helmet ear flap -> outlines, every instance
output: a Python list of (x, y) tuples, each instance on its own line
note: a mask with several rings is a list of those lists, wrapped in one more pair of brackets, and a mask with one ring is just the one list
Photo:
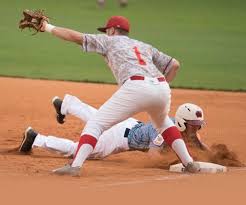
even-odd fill
[(185, 125), (186, 121), (185, 120), (181, 118), (176, 116), (175, 121), (175, 125), (178, 129), (181, 133), (182, 132), (185, 131), (186, 127)]

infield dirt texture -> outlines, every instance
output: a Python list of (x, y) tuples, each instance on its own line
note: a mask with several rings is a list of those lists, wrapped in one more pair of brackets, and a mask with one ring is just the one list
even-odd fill
[[(200, 174), (194, 175), (169, 173), (166, 169), (159, 167), (166, 162), (157, 159), (153, 163), (146, 153), (136, 152), (127, 152), (114, 155), (103, 160), (93, 161), (87, 161), (83, 168), (81, 178), (51, 176), (51, 170), (67, 163), (67, 159), (41, 150), (35, 150), (32, 155), (19, 155), (15, 152), (11, 152), (21, 141), (23, 132), (28, 125), (43, 133), (55, 135), (75, 140), (79, 138), (83, 124), (78, 120), (69, 116), (65, 125), (59, 125), (55, 119), (55, 114), (51, 102), (52, 97), (56, 95), (62, 97), (66, 92), (75, 95), (93, 106), (98, 107), (116, 90), (118, 86), (108, 85), (79, 83), (22, 79), (0, 78), (0, 92), (5, 94), (1, 96), (0, 111), (0, 119), (1, 123), (0, 132), (0, 182), (1, 204), (122, 204), (218, 204), (245, 204), (246, 171), (245, 167), (230, 168), (228, 173), (218, 174)], [(209, 146), (215, 143), (222, 143), (227, 145), (229, 149), (235, 152), (242, 163), (246, 162), (245, 138), (246, 134), (244, 118), (246, 114), (246, 93), (183, 90), (173, 89), (171, 112), (172, 116), (177, 106), (185, 102), (195, 102), (203, 108), (205, 113), (206, 125), (200, 135)], [(147, 122), (147, 115), (141, 114), (136, 117)], [(169, 156), (163, 159), (170, 160)]]

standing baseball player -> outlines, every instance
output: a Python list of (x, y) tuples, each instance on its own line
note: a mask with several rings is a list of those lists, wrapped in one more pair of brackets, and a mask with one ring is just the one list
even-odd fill
[[(147, 151), (150, 149), (160, 151), (165, 147), (165, 142), (158, 144), (158, 134), (151, 123), (144, 124), (133, 118), (128, 119), (115, 125), (103, 133), (100, 137), (93, 152), (88, 157), (88, 159), (100, 159), (112, 154), (124, 151), (131, 150)], [(186, 103), (178, 107), (175, 117), (175, 121), (185, 141), (186, 141), (203, 150), (208, 150), (207, 146), (201, 141), (197, 132), (204, 125), (204, 118), (202, 109), (198, 106), (190, 103)], [(39, 147), (53, 151), (55, 151), (66, 156), (74, 156), (78, 143), (67, 139), (51, 136), (46, 136), (38, 133), (29, 127), (26, 130), (21, 144), (19, 150), (22, 153), (30, 153), (32, 148)], [(97, 110), (93, 107), (80, 101), (77, 97), (66, 94), (63, 100), (56, 97), (53, 100), (53, 104), (56, 110), (57, 116), (57, 121), (62, 124), (66, 115), (72, 115), (79, 118), (84, 122), (86, 122), (96, 114)]]
[[(93, 151), (99, 138), (104, 131), (135, 114), (143, 111), (148, 113), (155, 127), (159, 134), (159, 143), (166, 142), (176, 153), (185, 167), (187, 171), (194, 173), (200, 170), (199, 164), (194, 162), (188, 151), (180, 133), (177, 128), (167, 116), (170, 108), (171, 96), (171, 91), (168, 82), (172, 81), (176, 74), (179, 65), (178, 61), (165, 54), (148, 44), (129, 38), (130, 25), (127, 18), (120, 16), (113, 16), (107, 22), (106, 26), (98, 28), (99, 31), (106, 33), (97, 35), (81, 33), (77, 31), (65, 28), (59, 27), (49, 24), (46, 20), (42, 21), (41, 31), (45, 31), (50, 33), (54, 36), (67, 41), (73, 42), (81, 46), (85, 52), (95, 52), (103, 56), (107, 62), (119, 85), (119, 89), (113, 94), (111, 98), (102, 105), (98, 111), (87, 123), (83, 131), (72, 163), (52, 171), (56, 174), (61, 175), (66, 175), (79, 176), (81, 168), (84, 162)], [(165, 72), (166, 78), (163, 76)]]

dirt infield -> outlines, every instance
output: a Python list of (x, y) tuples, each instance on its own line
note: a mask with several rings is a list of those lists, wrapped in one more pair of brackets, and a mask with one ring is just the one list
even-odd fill
[[(54, 111), (51, 105), (51, 98), (56, 95), (63, 97), (66, 92), (77, 96), (88, 104), (98, 107), (116, 90), (118, 86), (67, 82), (4, 78), (0, 78), (1, 101), (0, 106), (0, 182), (1, 204), (102, 204), (184, 204), (212, 204), (216, 203), (223, 204), (245, 204), (246, 167), (229, 168), (229, 172), (221, 174), (201, 174), (193, 175), (168, 173), (158, 161), (150, 161), (146, 153), (136, 152), (127, 152), (114, 155), (102, 160), (87, 161), (84, 165), (81, 178), (63, 177), (53, 176), (49, 171), (66, 163), (68, 159), (42, 150), (35, 150), (32, 155), (19, 155), (13, 150), (21, 141), (23, 132), (28, 125), (41, 132), (75, 140), (79, 138), (83, 125), (79, 120), (69, 116), (65, 125), (59, 125), (54, 118)], [(224, 144), (238, 156), (238, 162), (246, 164), (246, 119), (246, 93), (183, 90), (173, 89), (171, 115), (173, 115), (178, 105), (187, 102), (192, 102), (201, 106), (205, 111), (206, 126), (201, 132), (201, 136), (208, 145), (217, 144)], [(144, 121), (149, 120), (146, 114), (141, 114), (134, 116)], [(232, 165), (235, 161), (236, 156), (230, 153), (229, 157), (233, 157), (233, 163), (223, 162)], [(216, 153), (223, 158), (224, 153)], [(241, 166), (239, 163), (234, 165)]]

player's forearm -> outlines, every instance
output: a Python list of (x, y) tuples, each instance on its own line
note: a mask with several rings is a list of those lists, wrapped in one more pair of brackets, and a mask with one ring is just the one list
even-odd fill
[(46, 24), (45, 29), (45, 31), (52, 33), (55, 36), (63, 40), (64, 40), (76, 43), (80, 45), (84, 44), (83, 43), (83, 34), (77, 31), (71, 29), (60, 27), (53, 26), (49, 24)]
[(175, 59), (173, 59), (170, 66), (171, 66), (170, 70), (165, 76), (166, 80), (168, 83), (172, 81), (176, 76), (178, 70), (180, 66), (179, 62)]
[(208, 151), (210, 150), (209, 146), (202, 142), (199, 134), (198, 133), (195, 133), (191, 134), (187, 135), (189, 136), (185, 136), (187, 140), (192, 142), (194, 144), (199, 148), (203, 150), (207, 150)]
[(206, 144), (202, 142), (201, 141), (202, 147), (202, 149), (207, 151), (211, 151), (210, 147)]

